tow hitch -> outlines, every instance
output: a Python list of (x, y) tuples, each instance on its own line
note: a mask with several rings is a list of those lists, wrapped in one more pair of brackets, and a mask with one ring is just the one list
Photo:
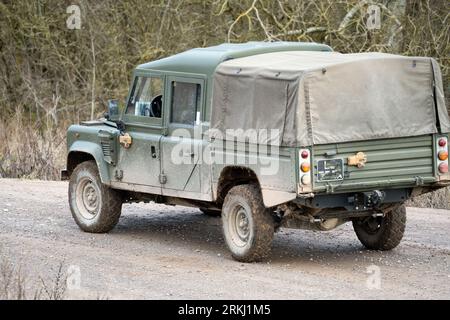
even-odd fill
[(378, 207), (383, 201), (385, 197), (384, 191), (374, 190), (375, 191), (358, 193), (348, 198), (348, 203), (351, 209), (355, 211), (364, 211), (370, 209), (374, 209)]

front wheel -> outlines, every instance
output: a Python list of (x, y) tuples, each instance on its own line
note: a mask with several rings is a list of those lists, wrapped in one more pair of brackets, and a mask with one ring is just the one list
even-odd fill
[(222, 209), (222, 214), (223, 230), (226, 243), (234, 259), (243, 262), (252, 262), (261, 260), (269, 255), (274, 234), (274, 219), (269, 209), (265, 208), (259, 188), (254, 185), (240, 185), (232, 188), (228, 193), (225, 199)]
[(365, 247), (371, 250), (391, 250), (398, 246), (402, 239), (404, 234), (406, 223), (406, 209), (404, 205), (400, 205), (389, 212), (382, 217), (366, 217), (353, 220), (353, 227), (358, 238)]
[(115, 227), (119, 220), (121, 214), (122, 200), (121, 196), (119, 192), (108, 187), (101, 182), (96, 163), (93, 161), (88, 161), (82, 163), (76, 167), (71, 176), (69, 184), (69, 203), (72, 215), (76, 223), (83, 231), (93, 233), (105, 233), (110, 231)]

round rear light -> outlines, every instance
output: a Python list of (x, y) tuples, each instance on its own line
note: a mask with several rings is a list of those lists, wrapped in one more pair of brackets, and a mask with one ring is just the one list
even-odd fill
[(306, 173), (307, 172), (311, 171), (310, 170), (310, 164), (306, 162), (305, 162), (301, 164), (301, 171)]
[(304, 174), (302, 178), (301, 181), (303, 185), (307, 185), (311, 184), (311, 178), (309, 174), (305, 175)]
[(307, 151), (302, 151), (301, 156), (303, 159), (307, 159), (309, 156), (309, 152)]
[(447, 143), (446, 140), (447, 139), (442, 138), (440, 139), (439, 139), (438, 143), (440, 147), (445, 147)]
[(441, 163), (438, 168), (440, 173), (448, 173), (448, 164), (446, 163)]
[(448, 152), (446, 151), (440, 151), (438, 154), (438, 156), (439, 160), (444, 161), (448, 159)]

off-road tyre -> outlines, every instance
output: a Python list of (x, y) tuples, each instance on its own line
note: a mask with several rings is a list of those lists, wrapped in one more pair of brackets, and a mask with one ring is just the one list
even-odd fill
[(228, 248), (231, 252), (233, 258), (242, 262), (253, 262), (260, 261), (269, 256), (274, 235), (274, 220), (272, 216), (272, 212), (265, 207), (263, 201), (261, 193), (258, 186), (250, 184), (234, 186), (226, 195), (222, 209), (222, 221), (224, 237)]
[(121, 215), (122, 199), (120, 192), (110, 188), (102, 183), (99, 174), (95, 161), (86, 161), (77, 166), (71, 175), (68, 192), (70, 209), (73, 217), (78, 226), (85, 232), (94, 233), (106, 233), (112, 230), (117, 224)]
[(385, 251), (393, 249), (399, 245), (403, 237), (406, 224), (406, 209), (403, 204), (398, 206), (389, 212), (383, 217), (373, 218), (374, 217), (361, 218), (353, 220), (353, 227), (356, 234), (361, 243), (368, 249)]

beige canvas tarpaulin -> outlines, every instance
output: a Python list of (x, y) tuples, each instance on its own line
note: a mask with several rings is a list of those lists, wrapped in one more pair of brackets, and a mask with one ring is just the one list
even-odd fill
[[(344, 54), (333, 52), (307, 52), (294, 51), (263, 54), (226, 61), (218, 66), (214, 78), (211, 127), (223, 133), (228, 129), (274, 129), (280, 133), (261, 142), (275, 145), (298, 146), (408, 136), (437, 133), (437, 123), (443, 132), (450, 132), (450, 123), (444, 102), (442, 82), (439, 66), (433, 59), (420, 57), (407, 57), (378, 53)], [(225, 139), (234, 139), (232, 134)]]

